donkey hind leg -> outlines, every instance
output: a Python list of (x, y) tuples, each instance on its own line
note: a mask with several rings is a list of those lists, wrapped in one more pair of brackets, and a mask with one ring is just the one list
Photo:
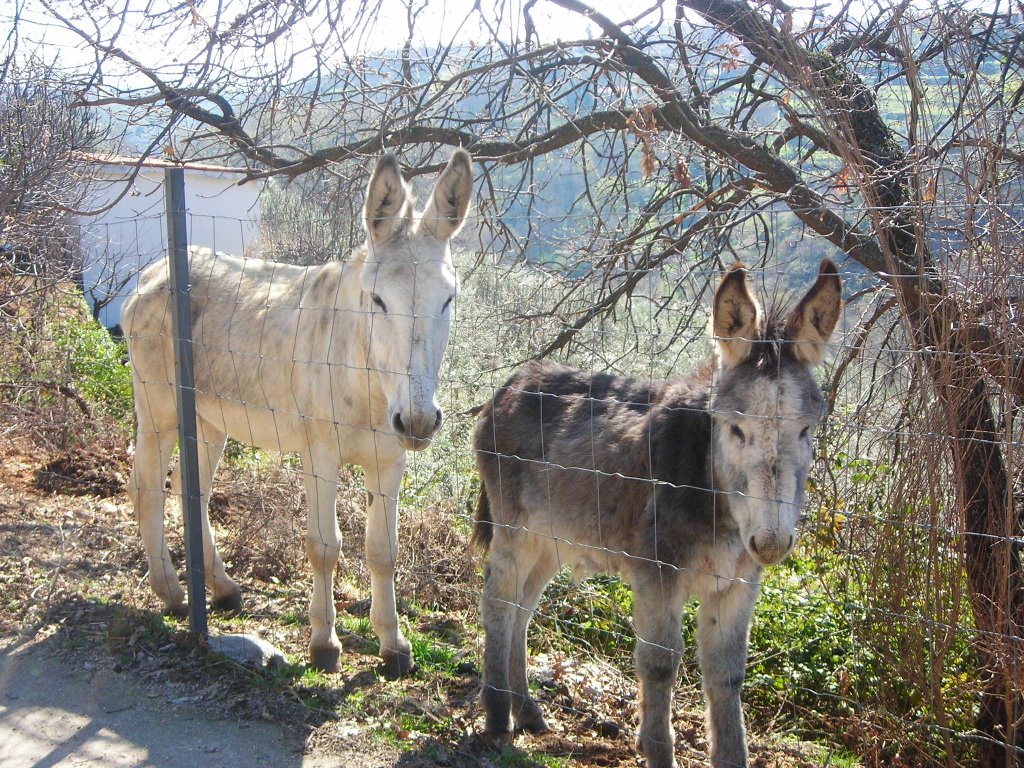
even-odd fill
[(315, 668), (331, 672), (337, 671), (341, 648), (335, 626), (336, 614), (333, 593), (333, 577), (340, 554), (341, 538), (335, 508), (340, 458), (326, 454), (312, 453), (303, 456), (304, 483), (307, 497), (307, 525), (306, 550), (313, 576), (313, 587), (309, 613), (311, 628), (311, 636), (309, 649), (311, 665)]
[(741, 690), (745, 674), (749, 628), (759, 588), (757, 584), (736, 582), (722, 592), (702, 600), (698, 613), (698, 658), (708, 710), (708, 725), (712, 764), (716, 768), (733, 768), (747, 765), (747, 750), (741, 703)]
[(672, 695), (678, 666), (684, 646), (681, 631), (681, 609), (684, 597), (677, 575), (654, 572), (634, 581), (634, 621), (637, 638), (635, 653), (636, 669), (639, 681), (640, 721), (635, 747), (646, 757), (649, 768), (670, 768), (675, 766), (671, 721)]
[(548, 730), (541, 708), (529, 694), (527, 675), (527, 650), (526, 639), (528, 626), (545, 588), (558, 570), (558, 560), (553, 551), (545, 547), (523, 584), (521, 599), (516, 608), (509, 659), (510, 688), (513, 694), (512, 714), (516, 727), (534, 733), (541, 733)]
[[(485, 735), (504, 739), (511, 731), (514, 699), (517, 724), (531, 730), (543, 730), (546, 726), (538, 706), (527, 694), (525, 632), (539, 596), (551, 575), (551, 566), (539, 561), (553, 556), (543, 554), (523, 531), (496, 530), (485, 570), (485, 581), (480, 610), (485, 633), (484, 670), (481, 697), (486, 714)], [(527, 595), (528, 586), (532, 594)]]
[(241, 592), (237, 584), (227, 575), (222, 561), (217, 550), (209, 518), (209, 508), (213, 478), (223, 453), (227, 438), (224, 432), (204, 422), (199, 425), (198, 436), (199, 442), (198, 459), (201, 506), (201, 519), (204, 548), (204, 570), (206, 585), (210, 592), (211, 607), (216, 610), (230, 612), (240, 611), (242, 606)]
[(371, 577), (371, 623), (379, 640), (385, 675), (390, 678), (402, 677), (413, 669), (412, 647), (399, 628), (394, 578), (398, 547), (398, 508), (397, 501), (405, 465), (405, 454), (390, 464), (379, 460), (376, 464), (364, 466), (366, 487), (370, 499), (367, 515), (365, 547), (367, 562)]
[(140, 415), (133, 465), (128, 486), (129, 495), (135, 511), (149, 567), (149, 582), (155, 594), (161, 599), (167, 611), (177, 614), (184, 614), (185, 593), (181, 586), (167, 547), (164, 530), (165, 484), (167, 469), (177, 437), (176, 423), (166, 430), (156, 430)]
[[(227, 441), (225, 433), (200, 419), (197, 424), (197, 442), (198, 476), (200, 499), (201, 529), (203, 544), (204, 580), (211, 597), (211, 608), (220, 611), (237, 611), (241, 609), (241, 594), (238, 586), (227, 574), (217, 551), (208, 512), (213, 477)], [(185, 514), (181, 464), (179, 460), (172, 473), (171, 493), (179, 499), (183, 516)]]

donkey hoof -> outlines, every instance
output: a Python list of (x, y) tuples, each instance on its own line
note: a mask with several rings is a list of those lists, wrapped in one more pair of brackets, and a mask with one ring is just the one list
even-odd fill
[(212, 601), (211, 606), (212, 610), (225, 613), (236, 613), (241, 611), (242, 607), (242, 601), (240, 589), (236, 589)]
[(339, 661), (341, 647), (331, 647), (327, 647), (310, 649), (310, 666), (315, 669), (326, 672), (336, 672), (340, 670)]
[(518, 720), (517, 727), (522, 730), (531, 734), (537, 735), (546, 733), (551, 730), (542, 716), (534, 720)]
[[(635, 744), (637, 751), (646, 758), (647, 765), (651, 768), (678, 768), (675, 760), (673, 747), (670, 740), (659, 740), (649, 737), (638, 735)], [(745, 762), (736, 765), (745, 765)], [(713, 761), (717, 765), (717, 761)]]
[(538, 704), (533, 698), (527, 696), (522, 699), (518, 712), (513, 711), (516, 728), (534, 734), (540, 734), (548, 731), (549, 729), (544, 718), (543, 712)]
[(188, 614), (187, 604), (182, 603), (170, 606), (165, 606), (164, 614), (178, 618), (186, 618)]
[(524, 709), (516, 720), (516, 724), (517, 728), (532, 734), (540, 734), (548, 732), (550, 729), (538, 707), (534, 705), (533, 711), (528, 711)]
[(406, 676), (416, 668), (414, 662), (411, 652), (390, 651), (382, 653), (383, 665), (383, 671), (385, 678), (393, 680)]
[(513, 733), (505, 728), (501, 730), (485, 730), (481, 732), (481, 740), (485, 747), (498, 752), (508, 745), (512, 743)]

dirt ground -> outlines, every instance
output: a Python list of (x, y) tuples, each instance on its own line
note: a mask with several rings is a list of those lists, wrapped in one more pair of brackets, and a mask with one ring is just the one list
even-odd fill
[(6, 768), (29, 768), (33, 766), (80, 766), (84, 768), (127, 768), (137, 766), (160, 768), (200, 765), (210, 768), (289, 768), (322, 768), (343, 764), (352, 768), (374, 768), (395, 765), (401, 755), (376, 743), (353, 739), (342, 755), (338, 749), (326, 750), (306, 747), (304, 733), (281, 724), (216, 713), (197, 698), (160, 682), (140, 677), (114, 665), (71, 657), (64, 651), (59, 637), (53, 637), (19, 646), (14, 644), (0, 650), (0, 743)]
[[(230, 476), (221, 477), (222, 496), (214, 495), (211, 517), (237, 532), (222, 534), (221, 552), (243, 587), (247, 611), (240, 617), (211, 616), (211, 632), (252, 632), (282, 648), (291, 662), (282, 672), (258, 672), (221, 660), (195, 645), (182, 621), (162, 614), (145, 581), (145, 564), (131, 509), (121, 489), (124, 460), (109, 461), (109, 455), (49, 457), (7, 446), (0, 447), (0, 751), (5, 766), (170, 766), (404, 768), (643, 765), (632, 748), (636, 688), (629, 676), (584, 654), (539, 653), (530, 670), (554, 729), (544, 736), (522, 736), (500, 753), (479, 740), (479, 634), (470, 628), (476, 589), (464, 541), (436, 540), (444, 527), (406, 519), (403, 590), (417, 589), (428, 572), (432, 600), (448, 610), (404, 609), (407, 624), (427, 643), (418, 672), (398, 682), (382, 677), (365, 619), (367, 602), (359, 586), (359, 492), (339, 501), (348, 522), (345, 560), (352, 580), (337, 591), (344, 670), (334, 675), (314, 673), (304, 668), (306, 580), (301, 561), (301, 492), (287, 478), (253, 497)], [(697, 680), (682, 680), (675, 718), (680, 765), (707, 764)], [(753, 738), (751, 763), (759, 768), (820, 765), (829, 760), (798, 745), (765, 744)], [(239, 553), (259, 540), (266, 547), (247, 559)], [(180, 555), (180, 537), (171, 537), (172, 554)], [(81, 474), (84, 483), (63, 482)]]

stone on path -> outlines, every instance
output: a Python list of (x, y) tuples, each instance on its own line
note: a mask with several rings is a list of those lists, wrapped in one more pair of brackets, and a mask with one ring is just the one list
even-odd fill
[(287, 664), (284, 654), (272, 644), (255, 635), (247, 634), (228, 634), (208, 637), (208, 649), (219, 655), (224, 656), (240, 664), (260, 669), (274, 669), (279, 668)]

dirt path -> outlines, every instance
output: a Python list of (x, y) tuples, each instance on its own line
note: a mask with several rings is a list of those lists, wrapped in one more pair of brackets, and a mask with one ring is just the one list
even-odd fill
[(329, 755), (306, 752), (303, 733), (270, 723), (214, 714), (184, 696), (176, 697), (156, 687), (149, 689), (129, 675), (110, 666), (76, 662), (56, 653), (47, 640), (16, 648), (10, 645), (0, 649), (0, 760), (6, 768), (49, 768), (59, 766), (90, 768), (190, 768), (330, 768), (376, 768), (395, 765), (398, 755), (382, 752), (380, 745), (353, 745), (350, 753), (339, 753), (336, 744)]

